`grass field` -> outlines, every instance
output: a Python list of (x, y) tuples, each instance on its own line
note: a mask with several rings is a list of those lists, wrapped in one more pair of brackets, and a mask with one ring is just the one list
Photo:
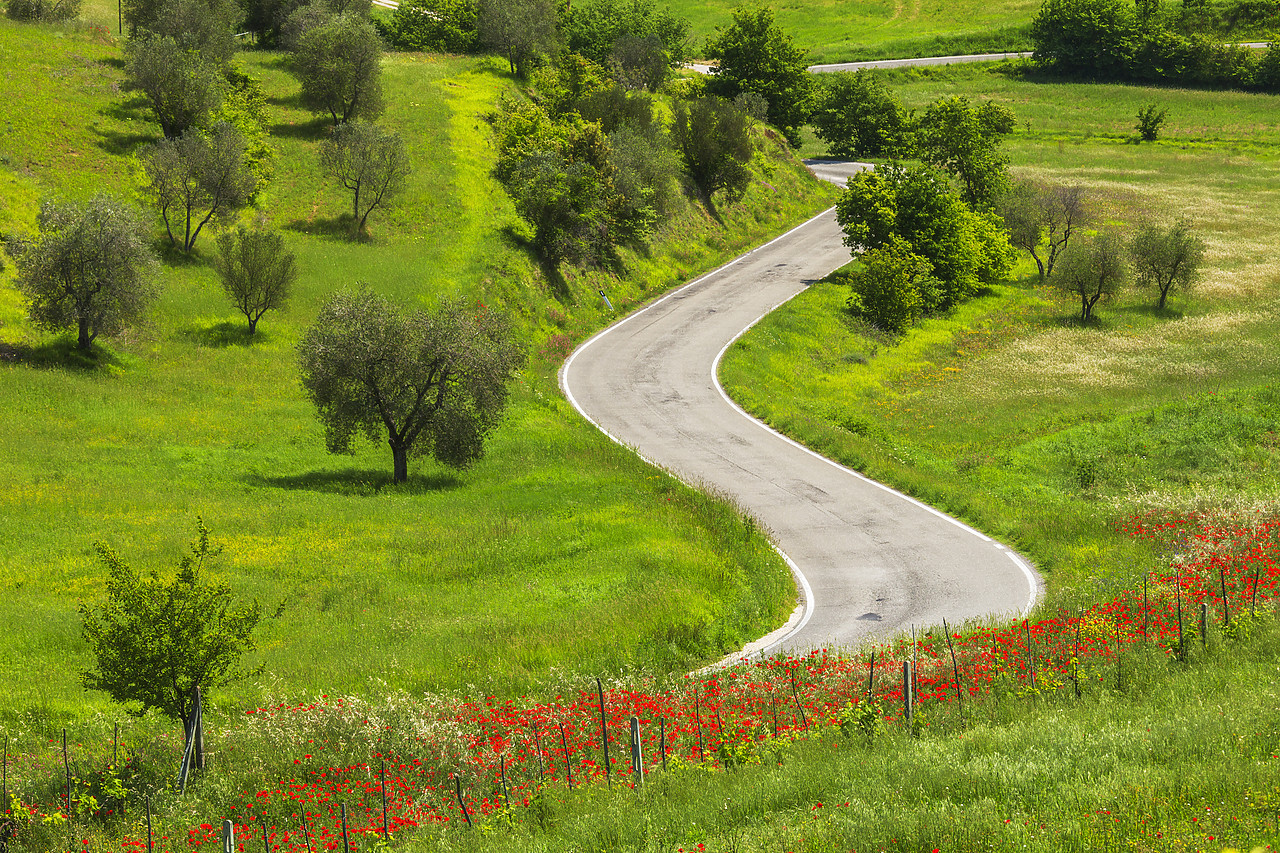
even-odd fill
[[(93, 542), (106, 542), (138, 567), (172, 567), (201, 515), (224, 552), (216, 570), (241, 592), (285, 613), (262, 629), (263, 679), (214, 700), (251, 705), (267, 693), (319, 685), (342, 691), (463, 687), (516, 689), (562, 675), (685, 666), (714, 656), (777, 625), (795, 596), (785, 567), (762, 538), (728, 509), (648, 469), (573, 414), (554, 386), (554, 368), (566, 349), (610, 317), (594, 291), (605, 287), (620, 311), (824, 207), (831, 194), (773, 146), (756, 161), (761, 174), (742, 204), (725, 208), (723, 227), (690, 202), (646, 255), (626, 254), (626, 275), (571, 274), (567, 292), (553, 296), (515, 237), (523, 227), (488, 172), (492, 157), (482, 116), (511, 83), (497, 62), (397, 54), (386, 61), (387, 123), (405, 135), (416, 168), (402, 201), (370, 219), (371, 241), (353, 244), (334, 233), (347, 201), (320, 174), (314, 152), (325, 128), (297, 105), (297, 84), (272, 53), (247, 53), (240, 62), (266, 86), (278, 156), (262, 209), (297, 254), (301, 273), (289, 311), (267, 315), (252, 343), (218, 288), (203, 235), (192, 260), (170, 256), (162, 268), (163, 295), (146, 325), (113, 342), (96, 370), (68, 366), (64, 346), (29, 326), (8, 264), (0, 281), (0, 483), (0, 623), (0, 719), (50, 728), (106, 701), (79, 688), (77, 674), (86, 662), (75, 609), (104, 593)], [(405, 486), (391, 486), (389, 452), (367, 442), (351, 459), (326, 455), (320, 426), (298, 383), (293, 346), (328, 292), (360, 282), (411, 304), (454, 294), (512, 312), (533, 357), (485, 460), (463, 474), (420, 462)], [(0, 179), (7, 186), (0, 230), (30, 233), (39, 199), (46, 193), (135, 192), (133, 152), (157, 134), (138, 97), (120, 91), (119, 47), (96, 34), (0, 23), (0, 64), (11, 71), (0, 106)]]

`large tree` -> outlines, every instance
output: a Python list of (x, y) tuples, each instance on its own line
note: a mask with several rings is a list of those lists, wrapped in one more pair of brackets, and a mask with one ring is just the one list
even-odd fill
[(309, 29), (300, 36), (292, 56), (293, 68), (301, 83), (303, 104), (317, 113), (328, 113), (336, 125), (358, 117), (370, 120), (377, 118), (383, 111), (381, 80), (382, 41), (373, 25), (365, 18), (352, 14), (334, 15), (323, 24)]
[(1141, 32), (1134, 3), (1129, 0), (1045, 0), (1030, 24), (1030, 34), (1035, 48), (1034, 61), (1041, 66), (1062, 74), (1101, 79), (1122, 79), (1127, 76), (1141, 39)]
[(921, 160), (951, 174), (959, 182), (963, 198), (973, 207), (990, 208), (1006, 188), (1008, 156), (1000, 150), (1002, 137), (1012, 132), (1014, 119), (1013, 112), (991, 101), (975, 107), (965, 96), (952, 96), (932, 103), (919, 121), (915, 136), (917, 153)]
[(808, 118), (813, 87), (813, 76), (808, 72), (803, 50), (796, 46), (775, 22), (772, 10), (767, 7), (750, 8), (740, 7), (734, 11), (732, 23), (708, 39), (707, 56), (718, 60), (718, 66), (708, 84), (711, 91), (729, 99), (736, 98), (741, 92), (754, 92), (767, 100), (769, 122), (779, 129), (793, 146), (799, 144), (800, 130)]
[(218, 63), (202, 56), (196, 51), (185, 49), (172, 37), (146, 33), (129, 40), (126, 46), (126, 79), (131, 87), (143, 93), (160, 123), (164, 136), (171, 139), (181, 136), (190, 129), (206, 123), (210, 113), (221, 104), (226, 84)]
[(353, 453), (353, 438), (361, 432), (372, 441), (384, 436), (392, 452), (395, 483), (407, 480), (409, 456), (429, 455), (453, 467), (465, 467), (482, 455), (484, 440), (500, 419), (508, 399), (508, 383), (525, 361), (504, 316), (489, 310), (470, 311), (459, 302), (446, 302), (434, 310), (407, 312), (364, 287), (356, 292), (338, 292), (327, 302), (299, 345), (302, 381), (324, 425), (329, 452)]
[(247, 318), (249, 336), (255, 335), (258, 321), (267, 311), (282, 309), (287, 303), (292, 285), (297, 276), (295, 256), (285, 249), (283, 239), (279, 233), (260, 228), (249, 229), (239, 225), (237, 229), (224, 231), (217, 239), (218, 254), (214, 257), (214, 264), (221, 278), (224, 290), (238, 310)]
[(837, 201), (837, 220), (845, 232), (845, 244), (855, 251), (868, 252), (889, 245), (895, 236), (904, 239), (913, 253), (928, 259), (941, 286), (931, 294), (923, 293), (925, 312), (943, 310), (975, 294), (983, 284), (992, 284), (1008, 274), (1014, 256), (1008, 240), (992, 214), (974, 212), (954, 193), (945, 177), (929, 167), (891, 164), (851, 177), (843, 195)]
[(50, 200), (43, 203), (39, 217), (40, 236), (19, 249), (17, 287), (29, 301), (29, 317), (40, 327), (55, 331), (71, 328), (77, 329), (77, 347), (87, 353), (99, 334), (117, 334), (140, 317), (157, 293), (151, 278), (155, 262), (137, 212), (131, 207), (103, 194), (83, 204)]
[(1165, 228), (1148, 222), (1140, 226), (1129, 246), (1137, 286), (1156, 290), (1158, 294), (1157, 310), (1164, 310), (1170, 290), (1188, 291), (1199, 276), (1206, 248), (1204, 241), (1194, 233), (1189, 219), (1183, 219)]
[[(89, 689), (102, 690), (126, 705), (129, 712), (140, 715), (152, 709), (181, 722), (189, 738), (193, 732), (192, 719), (196, 689), (206, 690), (233, 682), (252, 673), (235, 669), (240, 656), (255, 649), (252, 634), (262, 617), (258, 602), (236, 608), (228, 584), (207, 582), (203, 576), (210, 561), (220, 552), (210, 544), (208, 528), (197, 518), (197, 538), (179, 563), (174, 578), (162, 577), (155, 571), (140, 575), (106, 544), (95, 546), (107, 573), (107, 601), (98, 607), (81, 605), (82, 631), (95, 661), (93, 667), (82, 674), (82, 681)], [(204, 765), (199, 750), (194, 753), (197, 768)]]
[(755, 150), (750, 137), (748, 116), (733, 104), (715, 96), (707, 96), (691, 101), (676, 102), (671, 130), (673, 140), (691, 176), (707, 204), (715, 192), (721, 192), (729, 202), (739, 200), (749, 186), (751, 175), (747, 166)]
[(818, 138), (826, 142), (831, 153), (840, 157), (905, 157), (912, 153), (911, 124), (909, 115), (887, 86), (877, 77), (867, 71), (821, 75), (811, 121)]
[(337, 126), (320, 147), (320, 163), (324, 172), (334, 178), (352, 194), (352, 234), (357, 237), (361, 234), (372, 211), (387, 202), (403, 188), (411, 169), (401, 136), (360, 119)]
[(1053, 282), (1059, 289), (1080, 299), (1080, 319), (1081, 323), (1087, 323), (1094, 318), (1095, 307), (1099, 301), (1116, 293), (1124, 286), (1128, 273), (1120, 241), (1112, 233), (1104, 232), (1084, 241), (1076, 241), (1062, 253)]
[[(161, 140), (146, 156), (144, 167), (149, 180), (148, 189), (157, 203), (171, 243), (190, 253), (203, 227), (211, 221), (225, 221), (233, 217), (247, 202), (258, 181), (246, 160), (244, 139), (239, 130), (228, 123), (219, 122), (207, 134), (189, 129), (181, 138)], [(180, 228), (181, 242), (174, 232), (175, 225)]]
[(1088, 212), (1083, 188), (1079, 186), (1045, 185), (1029, 181), (1020, 181), (1015, 183), (998, 204), (998, 209), (1008, 231), (1012, 245), (1028, 252), (1036, 262), (1040, 279), (1044, 281), (1052, 275), (1056, 261), (1080, 226), (1088, 220)]

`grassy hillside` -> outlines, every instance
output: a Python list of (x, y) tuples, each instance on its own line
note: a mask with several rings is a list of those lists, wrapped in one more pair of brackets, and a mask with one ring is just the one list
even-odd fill
[[(0, 685), (0, 716), (27, 732), (108, 704), (77, 686), (85, 658), (76, 606), (102, 596), (104, 574), (92, 544), (105, 541), (137, 567), (172, 567), (201, 516), (224, 551), (216, 574), (283, 615), (262, 630), (263, 679), (214, 698), (216, 703), (253, 704), (268, 692), (450, 688), (471, 684), (513, 690), (562, 674), (613, 672), (640, 665), (664, 669), (706, 660), (780, 623), (795, 596), (784, 564), (732, 511), (639, 464), (572, 413), (554, 386), (554, 366), (572, 344), (611, 318), (595, 291), (604, 287), (620, 312), (829, 204), (830, 193), (764, 136), (755, 181), (743, 203), (723, 209), (723, 226), (689, 202), (646, 254), (626, 253), (624, 275), (570, 275), (569, 291), (553, 293), (520, 245), (523, 226), (488, 172), (492, 160), (483, 115), (512, 83), (499, 62), (396, 54), (386, 61), (387, 123), (406, 136), (415, 169), (408, 190), (392, 208), (371, 218), (371, 241), (353, 244), (334, 231), (347, 200), (320, 174), (315, 150), (326, 128), (298, 106), (297, 84), (274, 53), (247, 53), (239, 61), (266, 89), (278, 158), (261, 210), (285, 235), (302, 271), (289, 311), (267, 315), (252, 342), (220, 290), (208, 259), (212, 238), (203, 235), (192, 260), (169, 255), (160, 273), (163, 295), (145, 326), (111, 342), (97, 367), (75, 366), (62, 342), (28, 326), (9, 262), (0, 278), (0, 497)], [(392, 486), (386, 447), (365, 443), (353, 458), (331, 457), (298, 381), (294, 345), (328, 293), (359, 282), (413, 305), (453, 293), (512, 313), (531, 351), (532, 363), (515, 390), (513, 407), (482, 462), (462, 474), (419, 462), (406, 486)], [(5, 187), (0, 231), (31, 233), (39, 199), (48, 194), (135, 193), (135, 151), (159, 134), (138, 96), (121, 91), (120, 46), (100, 33), (20, 26), (0, 21), (0, 62), (8, 71), (0, 112), (0, 180)]]

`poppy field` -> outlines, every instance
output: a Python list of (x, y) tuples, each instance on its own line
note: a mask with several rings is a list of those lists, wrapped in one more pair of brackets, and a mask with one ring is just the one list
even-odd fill
[[(958, 733), (989, 714), (999, 696), (1050, 703), (1121, 689), (1153, 655), (1167, 667), (1191, 662), (1210, 646), (1244, 638), (1270, 615), (1280, 578), (1280, 520), (1137, 516), (1123, 526), (1127, 535), (1156, 540), (1174, 555), (1169, 569), (1147, 573), (1140, 584), (1087, 609), (996, 626), (931, 632), (854, 652), (822, 649), (803, 656), (778, 656), (687, 676), (667, 687), (592, 684), (550, 699), (396, 696), (380, 704), (365, 699), (328, 697), (251, 709), (231, 730), (219, 735), (208, 779), (196, 782), (199, 801), (220, 811), (181, 827), (170, 816), (162, 833), (141, 831), (137, 792), (86, 799), (77, 780), (72, 786), (73, 822), (68, 822), (61, 778), (31, 779), (28, 772), (60, 770), (51, 757), (10, 760), (10, 828), (18, 841), (51, 838), (80, 824), (97, 825), (92, 848), (173, 853), (221, 844), (222, 822), (231, 821), (240, 851), (365, 850), (413, 836), (413, 829), (527, 821), (541, 799), (610, 786), (642, 786), (632, 763), (630, 719), (637, 719), (641, 765), (646, 774), (713, 772), (766, 761), (772, 752), (794, 742), (839, 732), (843, 741), (864, 742), (892, 729), (924, 737)], [(255, 785), (235, 792), (216, 780), (222, 763), (238, 762), (237, 743), (258, 744)], [(914, 664), (913, 721), (908, 727), (903, 696), (905, 660)], [(47, 792), (44, 803), (25, 800), (27, 790)], [(132, 780), (125, 767), (104, 776)], [(158, 753), (171, 760), (179, 742)], [(202, 785), (216, 789), (216, 797), (198, 794)]]

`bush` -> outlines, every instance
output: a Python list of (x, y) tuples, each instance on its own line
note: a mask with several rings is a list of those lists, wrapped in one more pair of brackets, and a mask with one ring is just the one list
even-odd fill
[(34, 21), (45, 22), (70, 20), (78, 16), (82, 5), (82, 0), (9, 0), (6, 9), (7, 16), (16, 21)]
[(466, 53), (475, 49), (477, 42), (477, 6), (470, 0), (413, 0), (399, 5), (388, 22), (374, 21), (381, 35), (389, 44), (397, 49), (436, 52)]
[(1159, 107), (1153, 103), (1144, 106), (1138, 110), (1136, 127), (1143, 141), (1153, 141), (1157, 139), (1160, 129), (1167, 117), (1167, 110)]
[(924, 312), (927, 302), (937, 302), (936, 294), (942, 286), (933, 275), (933, 265), (925, 258), (911, 251), (911, 245), (896, 235), (887, 244), (863, 255), (861, 269), (841, 276), (852, 290), (846, 304), (853, 315), (889, 332), (901, 333), (914, 324)]

